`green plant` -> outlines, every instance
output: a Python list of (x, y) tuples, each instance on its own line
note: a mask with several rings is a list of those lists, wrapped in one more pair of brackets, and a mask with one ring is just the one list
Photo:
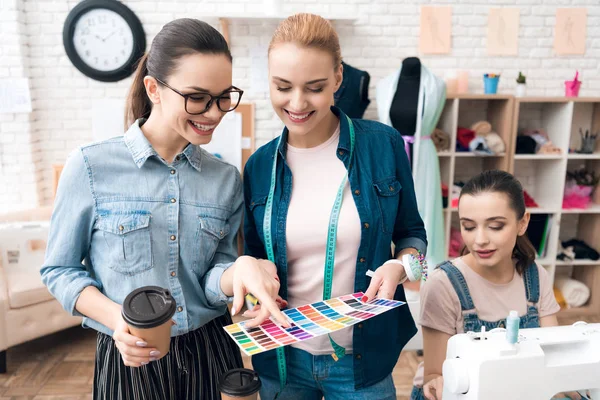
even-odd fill
[(526, 84), (526, 76), (519, 72), (519, 75), (516, 81), (519, 84)]

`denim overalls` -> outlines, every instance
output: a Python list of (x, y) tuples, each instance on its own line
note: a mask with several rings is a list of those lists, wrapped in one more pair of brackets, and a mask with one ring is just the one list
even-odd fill
[[(502, 319), (494, 322), (484, 321), (479, 318), (465, 279), (459, 269), (450, 262), (446, 261), (439, 266), (447, 275), (459, 298), (464, 319), (464, 332), (479, 332), (483, 326), (488, 331), (495, 328), (505, 328), (506, 324), (506, 319)], [(520, 317), (520, 329), (540, 327), (539, 314), (537, 306), (540, 297), (539, 278), (538, 266), (533, 262), (524, 272), (524, 281), (528, 306), (526, 315)], [(411, 394), (411, 400), (424, 400), (423, 389), (415, 386)]]

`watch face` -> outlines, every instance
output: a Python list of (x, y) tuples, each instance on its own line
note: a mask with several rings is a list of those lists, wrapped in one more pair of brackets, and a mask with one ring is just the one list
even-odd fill
[(105, 72), (119, 69), (127, 63), (134, 50), (134, 43), (132, 30), (123, 17), (114, 11), (101, 8), (95, 8), (81, 15), (76, 23), (73, 38), (74, 49), (84, 63), (96, 70)]

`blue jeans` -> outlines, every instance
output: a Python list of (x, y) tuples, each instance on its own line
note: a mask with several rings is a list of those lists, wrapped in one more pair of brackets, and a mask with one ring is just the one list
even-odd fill
[(423, 391), (423, 388), (413, 386), (413, 389), (411, 393), (410, 400), (423, 400), (425, 399)]
[[(320, 400), (324, 397), (328, 400), (396, 400), (396, 393), (391, 374), (376, 384), (359, 390), (355, 390), (354, 383), (353, 357), (349, 354), (336, 362), (330, 355), (314, 356), (307, 352), (291, 347), (287, 358), (287, 384), (276, 400)], [(261, 400), (273, 400), (280, 389), (279, 375), (276, 368), (265, 371), (255, 369), (259, 373), (262, 384), (260, 394)]]

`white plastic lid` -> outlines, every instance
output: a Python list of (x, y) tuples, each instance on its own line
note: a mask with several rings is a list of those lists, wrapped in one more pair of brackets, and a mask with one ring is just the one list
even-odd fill
[(518, 318), (518, 312), (514, 310), (511, 310), (509, 314), (510, 317)]

